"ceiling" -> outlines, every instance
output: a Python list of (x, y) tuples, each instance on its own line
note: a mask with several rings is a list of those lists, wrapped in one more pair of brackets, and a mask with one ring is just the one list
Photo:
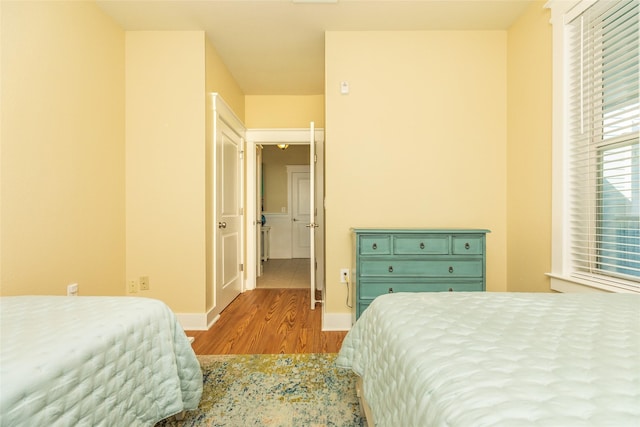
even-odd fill
[(451, 30), (507, 30), (532, 0), (340, 0), (334, 3), (310, 3), (306, 0), (97, 0), (97, 4), (125, 30), (203, 30), (246, 95), (311, 95), (324, 93), (324, 31)]

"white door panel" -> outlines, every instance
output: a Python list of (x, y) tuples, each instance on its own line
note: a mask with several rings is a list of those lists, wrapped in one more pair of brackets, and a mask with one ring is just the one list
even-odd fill
[[(257, 249), (254, 253), (254, 269), (256, 273), (253, 280), (257, 282), (257, 277), (262, 275), (262, 253), (261, 248), (269, 242), (262, 242), (262, 198), (262, 148), (258, 146), (253, 147), (255, 155), (255, 188), (254, 209), (255, 221), (254, 221), (256, 233), (255, 234), (255, 248)], [(253, 149), (250, 146), (249, 149)], [(248, 208), (250, 207), (250, 202)]]
[(307, 226), (310, 222), (311, 218), (310, 211), (310, 171), (304, 172), (292, 172), (292, 219), (293, 223), (292, 236), (292, 254), (293, 258), (310, 258), (310, 234)]
[(219, 154), (217, 166), (219, 180), (216, 187), (218, 200), (218, 228), (217, 275), (217, 304), (222, 311), (241, 291), (241, 277), (240, 273), (241, 255), (240, 251), (241, 245), (241, 206), (239, 202), (240, 166), (241, 139), (222, 119), (219, 124), (218, 143), (217, 149)]
[(316, 259), (316, 244), (315, 233), (318, 226), (316, 222), (316, 210), (315, 203), (316, 193), (315, 182), (316, 160), (315, 127), (314, 122), (310, 122), (310, 134), (309, 138), (310, 148), (309, 186), (309, 221), (307, 225), (308, 228), (310, 253), (310, 290), (311, 310), (315, 309), (316, 303), (321, 301), (316, 300), (316, 268), (317, 264)]
[(211, 243), (209, 253), (212, 262), (208, 262), (207, 280), (211, 287), (213, 296), (213, 307), (208, 308), (210, 316), (216, 316), (242, 291), (243, 279), (241, 267), (243, 263), (243, 234), (242, 225), (244, 221), (243, 214), (243, 170), (242, 155), (244, 144), (242, 124), (217, 94), (211, 94), (212, 114), (208, 124), (207, 151), (211, 157), (207, 160), (212, 182), (208, 189), (208, 198), (211, 204), (207, 212), (213, 212), (208, 239)]
[(222, 261), (223, 262), (222, 269), (222, 285), (225, 290), (230, 287), (236, 286), (239, 275), (238, 266), (240, 263), (238, 257), (238, 253), (239, 233), (229, 233), (231, 234), (224, 235), (221, 240), (222, 249), (221, 251), (224, 255)]

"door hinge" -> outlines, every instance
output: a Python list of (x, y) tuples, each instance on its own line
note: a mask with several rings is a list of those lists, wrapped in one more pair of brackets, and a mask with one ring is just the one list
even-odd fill
[(244, 215), (244, 208), (242, 207), (240, 208), (239, 209), (239, 215)]
[(242, 149), (239, 153), (241, 161), (243, 158), (244, 160), (244, 152)]
[(241, 272), (244, 271), (244, 267), (243, 264), (240, 264), (239, 267), (239, 269)]
[(314, 163), (317, 163), (317, 156), (318, 155), (314, 154)]

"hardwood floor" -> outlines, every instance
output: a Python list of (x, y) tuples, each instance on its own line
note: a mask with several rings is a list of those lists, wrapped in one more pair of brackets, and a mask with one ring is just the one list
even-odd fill
[(221, 314), (217, 322), (207, 331), (187, 331), (187, 335), (194, 337), (193, 348), (197, 355), (214, 354), (249, 354), (332, 353), (339, 350), (347, 331), (321, 332), (322, 307), (318, 303), (314, 311), (310, 309), (309, 291), (305, 289), (256, 289), (242, 294), (231, 303)]

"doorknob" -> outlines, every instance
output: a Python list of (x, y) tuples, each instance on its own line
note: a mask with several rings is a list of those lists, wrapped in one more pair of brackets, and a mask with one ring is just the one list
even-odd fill
[(226, 222), (219, 222), (218, 225), (219, 228), (226, 228), (227, 225)]

